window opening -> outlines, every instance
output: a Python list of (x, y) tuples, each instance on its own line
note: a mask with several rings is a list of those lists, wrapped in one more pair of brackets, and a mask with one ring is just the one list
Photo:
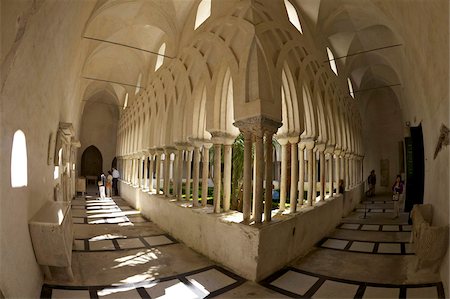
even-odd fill
[(164, 61), (164, 57), (166, 45), (167, 44), (163, 43), (160, 48), (158, 52), (159, 55), (158, 56), (155, 67), (155, 71), (157, 71), (162, 65)]
[(303, 34), (303, 32), (299, 17), (298, 16), (297, 10), (295, 8), (288, 0), (284, 0), (285, 7), (288, 14), (289, 21), (294, 25), (301, 34)]
[(336, 75), (338, 75), (338, 73), (336, 63), (334, 57), (334, 56), (331, 50), (327, 47), (327, 52), (330, 65), (331, 68)]
[(16, 188), (27, 186), (27, 156), (26, 139), (25, 135), (22, 130), (17, 130), (14, 134), (13, 138), (11, 160), (11, 187)]
[(211, 14), (211, 0), (202, 0), (199, 5), (197, 10), (197, 14), (196, 16), (194, 30), (195, 30), (203, 23), (208, 19)]

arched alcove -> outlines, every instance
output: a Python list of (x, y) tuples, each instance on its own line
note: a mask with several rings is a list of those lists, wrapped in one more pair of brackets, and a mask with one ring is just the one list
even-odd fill
[(82, 155), (81, 162), (81, 175), (84, 176), (98, 176), (102, 173), (102, 169), (103, 159), (101, 153), (98, 148), (92, 145), (85, 149)]

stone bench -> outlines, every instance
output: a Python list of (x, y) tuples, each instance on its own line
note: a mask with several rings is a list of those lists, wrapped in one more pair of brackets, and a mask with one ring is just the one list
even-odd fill
[(446, 253), (448, 248), (449, 236), (449, 226), (432, 226), (432, 222), (433, 212), (431, 204), (426, 204), (424, 205), (414, 205), (411, 214), (411, 216), (413, 223), (411, 239), (417, 260), (416, 271), (425, 268), (429, 269), (435, 272), (438, 270), (442, 259)]

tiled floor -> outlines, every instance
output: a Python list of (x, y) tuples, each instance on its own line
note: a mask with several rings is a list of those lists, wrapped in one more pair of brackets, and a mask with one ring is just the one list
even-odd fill
[(385, 284), (380, 284), (367, 282), (355, 281), (337, 278), (312, 273), (291, 267), (288, 267), (276, 273), (262, 282), (263, 285), (287, 296), (296, 298), (300, 297), (305, 298), (444, 298), (442, 283), (431, 283), (419, 285), (411, 285), (405, 284), (401, 285)]
[[(413, 248), (405, 239), (407, 233), (411, 231), (411, 226), (399, 220), (391, 220), (390, 200), (375, 200), (367, 203), (365, 208), (359, 208), (336, 228), (342, 235), (326, 237), (317, 244), (316, 250), (321, 253), (317, 262), (315, 255), (309, 255), (273, 274), (259, 284), (249, 282), (237, 275), (217, 265), (178, 242), (119, 198), (99, 200), (94, 198), (80, 199), (72, 201), (72, 212), (75, 229), (75, 238), (73, 250), (76, 281), (70, 284), (47, 281), (42, 288), (41, 298), (210, 298), (214, 297), (227, 298), (282, 298), (286, 297), (303, 298), (445, 298), (441, 282), (430, 281), (419, 284), (389, 283), (389, 277), (382, 282), (376, 282), (380, 273), (365, 266), (372, 260), (379, 259), (387, 266), (392, 261), (392, 266), (398, 273), (402, 259), (413, 255)], [(346, 273), (346, 260), (355, 262), (361, 269)], [(377, 215), (367, 219), (360, 219), (363, 211)], [(308, 263), (312, 265), (319, 265), (308, 269)]]

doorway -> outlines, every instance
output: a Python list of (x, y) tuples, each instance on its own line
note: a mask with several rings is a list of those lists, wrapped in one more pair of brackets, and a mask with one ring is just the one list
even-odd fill
[(103, 170), (102, 169), (103, 161), (101, 153), (97, 147), (92, 145), (85, 149), (82, 155), (81, 162), (81, 175), (87, 178), (95, 176), (95, 180), (99, 175), (100, 176)]
[(405, 137), (406, 161), (406, 189), (405, 212), (410, 212), (412, 209), (414, 204), (423, 204), (425, 167), (424, 158), (424, 150), (422, 126), (420, 124), (419, 126), (410, 128), (411, 137)]

